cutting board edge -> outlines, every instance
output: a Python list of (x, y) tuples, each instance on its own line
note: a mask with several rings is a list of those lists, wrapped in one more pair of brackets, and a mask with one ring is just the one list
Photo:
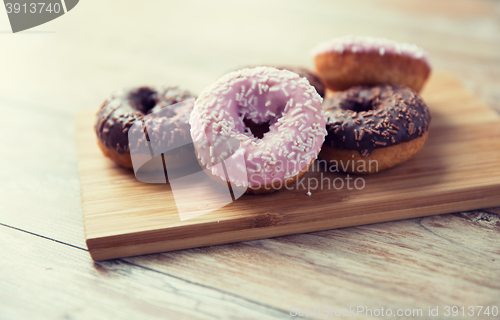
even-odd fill
[[(328, 220), (320, 220), (292, 226), (300, 229), (293, 229), (288, 225), (269, 227), (234, 230), (210, 235), (210, 241), (204, 236), (186, 239), (193, 242), (188, 245), (178, 244), (187, 238), (172, 240), (148, 241), (120, 246), (112, 246), (94, 245), (110, 237), (86, 238), (86, 243), (90, 254), (93, 260), (97, 261), (141, 255), (187, 249), (215, 245), (270, 238), (303, 233), (308, 233), (348, 227), (395, 221), (458, 212), (449, 207), (448, 203), (440, 205), (423, 206), (410, 209), (403, 209), (336, 218)], [(461, 211), (477, 210), (481, 208), (500, 207), (500, 193), (495, 196), (456, 202), (460, 205)], [(133, 234), (120, 234), (112, 237), (116, 238), (125, 237)], [(213, 241), (214, 235), (222, 239), (218, 241)], [(399, 215), (406, 212), (404, 216)]]
[[(312, 208), (319, 211), (305, 215), (303, 212), (289, 212), (285, 213), (280, 211), (270, 210), (259, 211), (244, 217), (238, 217), (236, 221), (234, 217), (229, 217), (217, 216), (217, 211), (211, 213), (197, 218), (199, 221), (191, 220), (192, 224), (165, 227), (121, 233), (111, 232), (107, 234), (94, 236), (90, 234), (86, 231), (88, 222), (91, 218), (85, 214), (83, 221), (85, 230), (86, 239), (113, 239), (128, 236), (156, 233), (174, 233), (179, 232), (179, 234), (175, 235), (175, 239), (180, 239), (183, 230), (195, 227), (200, 227), (207, 231), (214, 231), (210, 233), (220, 233), (221, 228), (225, 222), (230, 221), (240, 227), (229, 231), (235, 231), (249, 229), (248, 222), (258, 220), (266, 216), (274, 216), (279, 217), (284, 215), (292, 216), (296, 219), (287, 223), (266, 223), (266, 221), (257, 221), (257, 225), (273, 226), (296, 225), (296, 224), (331, 220), (344, 218), (350, 216), (356, 216), (371, 215), (395, 211), (393, 210), (387, 211), (384, 205), (386, 201), (382, 199), (375, 201), (371, 199), (363, 199), (355, 201), (357, 203), (347, 203), (342, 200), (337, 203), (332, 203), (325, 207), (318, 207)], [(408, 210), (428, 210), (426, 208), (454, 204), (459, 208), (461, 203), (473, 201), (477, 199), (476, 194), (480, 193), (483, 197), (482, 208), (499, 206), (500, 204), (495, 201), (484, 203), (484, 199), (495, 199), (495, 195), (500, 195), (500, 183), (488, 185), (463, 187), (458, 190), (448, 190), (445, 192), (436, 193), (432, 191), (422, 194), (418, 194), (418, 199), (426, 199), (425, 205), (417, 205)], [(346, 211), (354, 208), (359, 209), (365, 206), (371, 207), (375, 211), (365, 211), (365, 213), (360, 215), (352, 215), (352, 213)], [(417, 192), (400, 195), (399, 203), (414, 200), (417, 196)], [(339, 205), (343, 205), (336, 208), (336, 214), (332, 217), (332, 209), (331, 205)], [(84, 201), (82, 201), (82, 208), (85, 213), (86, 209)], [(231, 209), (231, 205), (239, 203), (237, 201), (225, 207)], [(217, 222), (216, 228), (213, 228), (215, 222)], [(423, 203), (421, 200), (416, 203)], [(298, 217), (303, 220), (297, 220)], [(328, 208), (327, 212), (324, 208)]]

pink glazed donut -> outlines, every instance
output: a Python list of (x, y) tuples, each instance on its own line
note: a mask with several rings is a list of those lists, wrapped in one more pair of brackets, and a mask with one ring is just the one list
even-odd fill
[[(236, 186), (246, 188), (246, 193), (268, 193), (285, 188), (291, 188), (294, 182), (304, 174), (317, 157), (326, 135), (326, 122), (322, 105), (322, 99), (306, 79), (290, 71), (267, 67), (237, 70), (224, 76), (202, 91), (196, 102), (190, 117), (191, 135), (196, 147), (198, 158), (202, 166), (210, 168), (213, 175)], [(222, 143), (220, 137), (231, 137), (240, 144), (231, 157), (233, 161), (229, 166), (226, 159), (224, 171), (217, 164), (217, 157), (227, 157), (228, 149), (220, 149)]]

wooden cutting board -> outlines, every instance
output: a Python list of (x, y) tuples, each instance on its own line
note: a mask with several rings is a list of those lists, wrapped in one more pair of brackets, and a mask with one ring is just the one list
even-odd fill
[[(421, 152), (413, 159), (397, 168), (364, 177), (365, 189), (352, 188), (313, 190), (310, 197), (303, 188), (282, 191), (267, 195), (245, 195), (221, 209), (190, 220), (180, 221), (170, 188), (168, 184), (147, 184), (137, 181), (132, 172), (118, 167), (102, 155), (97, 146), (93, 127), (95, 110), (81, 112), (76, 115), (76, 130), (82, 203), (86, 242), (93, 260), (100, 260), (271, 237), (447, 213), (490, 207), (500, 206), (500, 116), (464, 89), (456, 78), (445, 74), (437, 74), (432, 77), (422, 95), (430, 107), (433, 118), (428, 140)], [(346, 175), (341, 173), (322, 173), (331, 180), (339, 177), (345, 181)], [(306, 173), (305, 179), (320, 178), (321, 171)]]

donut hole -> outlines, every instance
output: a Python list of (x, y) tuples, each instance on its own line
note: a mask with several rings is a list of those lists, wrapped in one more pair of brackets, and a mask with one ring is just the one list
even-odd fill
[(356, 112), (360, 112), (373, 110), (375, 109), (371, 101), (364, 101), (361, 103), (357, 103), (359, 102), (352, 103), (347, 106), (342, 106), (342, 109), (346, 110), (350, 110)]
[(379, 99), (378, 97), (380, 94), (380, 89), (375, 88), (371, 90), (366, 89), (370, 87), (361, 86), (355, 87), (359, 90), (354, 94), (349, 101), (345, 101), (339, 105), (344, 110), (350, 110), (355, 112), (372, 111), (378, 110), (380, 107)]
[(256, 123), (252, 120), (245, 118), (244, 117), (243, 121), (246, 127), (250, 130), (254, 137), (261, 139), (264, 137), (265, 133), (269, 132), (270, 130), (270, 122), (260, 123)]
[(157, 93), (156, 91), (146, 87), (141, 87), (134, 91), (130, 94), (129, 98), (135, 105), (140, 112), (147, 114), (152, 110), (157, 103)]

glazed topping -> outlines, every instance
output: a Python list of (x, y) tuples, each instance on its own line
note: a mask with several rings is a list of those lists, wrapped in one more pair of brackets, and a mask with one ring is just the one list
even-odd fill
[(324, 97), (325, 89), (324, 85), (320, 78), (314, 73), (305, 68), (300, 67), (296, 67), (290, 66), (292, 67), (276, 67), (277, 69), (284, 70), (288, 70), (298, 74), (301, 77), (303, 77), (307, 79), (309, 83), (313, 86), (321, 97)]
[(314, 56), (331, 52), (341, 53), (348, 52), (356, 53), (371, 52), (377, 52), (381, 55), (390, 54), (405, 55), (426, 62), (429, 66), (430, 63), (427, 52), (417, 45), (395, 41), (383, 38), (378, 38), (358, 36), (353, 36), (349, 35), (332, 39), (328, 41), (321, 43), (310, 52)]
[[(258, 68), (240, 70), (229, 73), (204, 90), (196, 101), (190, 120), (192, 141), (208, 141), (205, 145), (199, 146), (197, 150), (201, 163), (212, 168), (213, 174), (223, 177), (217, 166), (212, 166), (216, 163), (217, 141), (212, 143), (214, 136), (233, 137), (242, 143), (236, 153), (245, 158), (246, 170), (243, 176), (231, 176), (231, 182), (243, 187), (248, 182), (251, 187), (268, 184), (275, 179), (282, 180), (296, 175), (317, 156), (326, 134), (325, 121), (322, 105), (322, 99), (307, 80), (292, 72), (268, 67), (256, 67)], [(258, 124), (269, 123), (269, 130), (260, 138), (255, 136), (247, 126), (248, 121)]]
[(136, 121), (140, 121), (144, 116), (165, 108), (170, 111), (161, 118), (155, 118), (154, 126), (155, 130), (147, 133), (157, 135), (157, 141), (167, 143), (175, 139), (185, 137), (189, 130), (188, 122), (190, 111), (175, 105), (176, 103), (194, 98), (192, 94), (187, 91), (181, 90), (176, 87), (158, 88), (140, 87), (129, 91), (120, 90), (107, 99), (101, 107), (97, 114), (95, 128), (97, 136), (108, 148), (112, 148), (121, 153), (129, 153), (128, 131)]
[[(325, 87), (322, 81), (316, 74), (311, 71), (307, 69), (302, 67), (288, 66), (269, 66), (281, 70), (287, 70), (293, 72), (306, 79), (316, 90), (321, 97), (324, 97), (325, 91)], [(248, 67), (251, 68), (256, 68), (254, 67)]]
[(362, 156), (367, 157), (376, 148), (381, 148), (412, 140), (421, 136), (428, 131), (431, 117), (428, 107), (418, 94), (409, 88), (401, 86), (380, 85), (378, 86), (356, 86), (336, 94), (332, 98), (324, 100), (324, 107), (327, 119), (327, 129), (328, 133), (325, 142), (329, 147), (352, 150), (358, 150)]

